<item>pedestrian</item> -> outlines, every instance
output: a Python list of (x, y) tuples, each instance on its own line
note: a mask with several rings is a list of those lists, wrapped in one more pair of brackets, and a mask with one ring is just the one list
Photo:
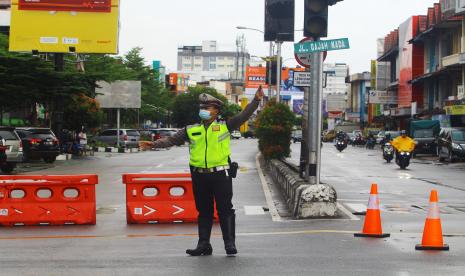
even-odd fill
[(185, 252), (192, 256), (211, 255), (213, 250), (210, 243), (215, 201), (218, 214), (226, 252), (229, 256), (237, 254), (235, 242), (235, 211), (232, 204), (233, 191), (232, 186), (232, 178), (235, 174), (230, 157), (230, 133), (238, 128), (248, 120), (258, 107), (264, 95), (261, 85), (256, 93), (253, 101), (239, 114), (226, 121), (222, 121), (218, 118), (223, 102), (212, 96), (204, 93), (199, 96), (200, 106), (199, 116), (202, 123), (187, 126), (172, 136), (161, 139), (154, 142), (154, 148), (164, 148), (183, 145), (187, 141), (190, 145), (190, 164), (196, 208), (198, 212), (198, 242), (196, 249), (189, 249)]
[(86, 131), (84, 127), (82, 127), (81, 130), (78, 135), (78, 141), (80, 145), (85, 147), (87, 144), (87, 136)]

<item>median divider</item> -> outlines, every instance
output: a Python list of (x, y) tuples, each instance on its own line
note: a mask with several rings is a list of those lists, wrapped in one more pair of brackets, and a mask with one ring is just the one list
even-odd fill
[[(191, 175), (186, 173), (180, 174), (123, 174), (123, 182), (126, 186), (126, 216), (128, 224), (147, 224), (166, 223), (189, 222), (197, 222), (198, 214), (195, 205)], [(215, 218), (217, 218), (216, 211)]]
[(44, 176), (6, 176), (0, 176), (0, 226), (63, 225), (96, 225), (96, 198), (95, 187), (98, 183), (98, 175), (66, 175)]

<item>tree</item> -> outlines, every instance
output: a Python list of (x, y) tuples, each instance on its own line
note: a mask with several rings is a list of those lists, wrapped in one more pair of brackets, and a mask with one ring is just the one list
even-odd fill
[[(54, 64), (28, 54), (8, 53), (8, 37), (0, 34), (0, 84), (0, 112), (17, 110), (23, 108), (31, 111), (30, 121), (36, 125), (36, 104), (44, 106), (47, 114), (53, 114), (56, 106), (62, 104), (65, 108), (65, 113), (69, 102), (72, 102), (73, 97), (80, 95), (84, 95), (91, 98), (95, 97), (95, 84), (98, 77), (91, 73), (85, 74), (79, 73), (73, 66), (67, 66), (64, 72), (56, 72), (54, 68)], [(61, 102), (57, 102), (56, 99), (61, 99)]]

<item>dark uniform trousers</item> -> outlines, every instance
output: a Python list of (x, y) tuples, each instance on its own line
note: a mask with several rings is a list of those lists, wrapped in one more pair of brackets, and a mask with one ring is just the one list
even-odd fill
[(193, 171), (191, 166), (191, 170), (196, 208), (199, 213), (199, 241), (209, 241), (213, 222), (214, 208), (214, 204), (216, 201), (216, 209), (217, 209), (224, 240), (235, 240), (235, 229), (231, 229), (234, 225), (235, 213), (232, 202), (233, 193), (232, 184), (232, 178), (225, 171), (221, 171), (210, 173), (200, 173)]

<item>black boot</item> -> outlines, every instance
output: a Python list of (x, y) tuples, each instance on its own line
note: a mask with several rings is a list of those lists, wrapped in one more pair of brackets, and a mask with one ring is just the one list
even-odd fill
[(198, 225), (198, 229), (199, 239), (197, 246), (195, 249), (188, 249), (187, 248), (186, 253), (192, 256), (212, 255), (212, 247), (210, 243), (210, 238), (211, 234), (212, 224), (213, 223), (211, 218), (201, 218), (199, 217)]
[(223, 236), (223, 238), (227, 255), (234, 255), (238, 253), (237, 250), (235, 243), (235, 214), (233, 214), (229, 216), (224, 218), (220, 218), (220, 224)]

